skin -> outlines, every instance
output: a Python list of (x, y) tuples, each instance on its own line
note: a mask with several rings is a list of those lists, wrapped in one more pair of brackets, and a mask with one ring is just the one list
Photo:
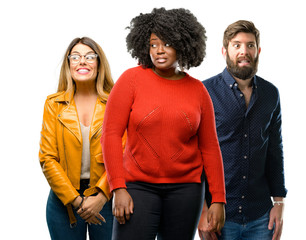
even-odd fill
[[(251, 65), (250, 59), (254, 59), (260, 55), (261, 48), (257, 46), (254, 34), (240, 32), (230, 41), (227, 49), (222, 48), (222, 53), (225, 58), (229, 57), (232, 62), (240, 67), (250, 67)], [(282, 232), (283, 220), (283, 216), (284, 204), (276, 205), (270, 210), (270, 220), (267, 228), (271, 230), (273, 229), (273, 225), (275, 224), (274, 234), (272, 240), (280, 240)], [(209, 221), (205, 219), (207, 219), (208, 212), (206, 202), (205, 202), (198, 227), (200, 238), (203, 240), (216, 240), (217, 236), (209, 227)], [(238, 84), (239, 88), (244, 95), (246, 104), (247, 108), (250, 100), (252, 92), (252, 78), (246, 79), (245, 80), (237, 78), (233, 76)], [(279, 197), (274, 197), (274, 201), (283, 201), (283, 198)], [(221, 233), (217, 231), (219, 235)]]
[[(87, 63), (84, 57), (82, 57), (79, 63), (75, 64), (70, 61), (70, 70), (72, 78), (76, 85), (76, 91), (74, 96), (74, 100), (77, 108), (79, 120), (83, 125), (88, 126), (90, 125), (93, 116), (95, 105), (97, 100), (96, 81), (98, 70), (98, 64), (97, 60), (92, 63)], [(85, 197), (83, 202), (80, 208), (77, 212), (86, 222), (96, 224), (101, 224), (101, 221), (105, 222), (105, 219), (99, 214), (107, 200), (106, 196), (100, 191), (96, 196)], [(86, 54), (95, 53), (89, 46), (80, 43), (72, 47), (71, 54), (86, 55)], [(81, 204), (82, 199), (79, 195), (72, 203), (73, 207), (77, 208)]]
[(149, 52), (151, 60), (154, 65), (154, 72), (158, 75), (164, 78), (172, 80), (178, 80), (184, 77), (185, 75), (177, 69), (178, 63), (176, 55), (176, 51), (170, 44), (166, 43), (159, 38), (156, 34), (152, 33), (150, 39), (150, 52)]

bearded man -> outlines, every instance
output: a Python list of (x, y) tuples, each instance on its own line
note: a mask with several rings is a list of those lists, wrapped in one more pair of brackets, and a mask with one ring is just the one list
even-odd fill
[(284, 175), (283, 152), (281, 129), (281, 116), (280, 99), (278, 89), (269, 82), (256, 75), (259, 55), (261, 51), (259, 32), (251, 21), (240, 20), (228, 26), (224, 33), (222, 53), (226, 60), (227, 66), (223, 72), (203, 82), (211, 97), (214, 105), (216, 126), (223, 158), (226, 189), (226, 221), (221, 233), (217, 234), (210, 232), (210, 225), (215, 220), (207, 218), (208, 214), (209, 196), (204, 206), (198, 228), (201, 239), (209, 240), (220, 239), (231, 240), (235, 239), (261, 240), (280, 239), (282, 233), (284, 201), (287, 191), (285, 187)]

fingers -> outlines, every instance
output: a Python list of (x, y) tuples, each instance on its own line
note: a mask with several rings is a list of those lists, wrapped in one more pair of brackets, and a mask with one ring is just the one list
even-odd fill
[[(282, 226), (283, 224), (281, 220), (279, 220), (275, 222), (275, 227), (273, 236), (272, 240), (280, 240), (280, 239), (282, 232)], [(271, 231), (273, 228), (272, 229), (269, 228)]]
[(224, 225), (225, 219), (225, 215), (224, 206), (223, 204), (215, 203), (213, 204), (212, 204), (208, 211), (207, 218), (208, 226), (208, 230), (211, 232), (220, 232)]
[(133, 210), (134, 206), (132, 198), (126, 190), (127, 189), (116, 189), (113, 194), (113, 214), (116, 218), (120, 225), (121, 224), (125, 224), (127, 219), (128, 220), (130, 219), (130, 215), (133, 214)]
[[(125, 217), (124, 208), (117, 208), (115, 209), (115, 213), (114, 215), (119, 223), (121, 224), (125, 224)], [(126, 214), (128, 214), (127, 212)]]
[[(84, 201), (79, 210), (78, 208), (77, 214), (84, 220), (88, 223), (91, 224), (102, 224), (101, 221), (103, 222), (107, 222), (106, 221), (102, 215), (100, 214), (99, 210), (96, 210), (90, 206), (89, 206), (85, 203), (88, 198), (84, 198)], [(88, 203), (90, 203), (89, 201)]]

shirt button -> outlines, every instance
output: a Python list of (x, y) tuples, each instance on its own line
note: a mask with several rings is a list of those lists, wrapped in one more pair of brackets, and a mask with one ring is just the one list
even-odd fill
[(243, 211), (239, 210), (239, 214), (240, 213)]
[(246, 197), (244, 195), (240, 197), (243, 199)]
[(244, 134), (245, 139), (248, 135), (246, 134)]
[(232, 88), (232, 84), (228, 85)]
[(234, 86), (237, 86), (239, 84), (235, 83)]
[(243, 97), (243, 94), (240, 94), (240, 97)]
[(244, 156), (244, 159), (247, 159), (247, 156)]
[(246, 176), (243, 176), (243, 179), (246, 179)]
[(242, 206), (239, 206), (240, 211), (242, 208)]

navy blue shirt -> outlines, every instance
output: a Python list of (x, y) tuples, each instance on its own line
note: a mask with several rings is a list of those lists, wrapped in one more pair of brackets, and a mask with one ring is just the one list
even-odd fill
[(283, 153), (281, 130), (281, 113), (279, 93), (276, 87), (267, 81), (255, 75), (252, 82), (253, 88), (251, 98), (247, 109), (244, 96), (239, 89), (237, 83), (226, 68), (223, 72), (203, 82), (209, 93), (213, 102), (215, 113), (217, 133), (223, 158), (224, 166), (226, 190), (226, 220), (243, 224), (256, 219), (264, 215), (272, 206), (271, 196), (276, 197), (286, 197), (286, 192), (284, 180)]

